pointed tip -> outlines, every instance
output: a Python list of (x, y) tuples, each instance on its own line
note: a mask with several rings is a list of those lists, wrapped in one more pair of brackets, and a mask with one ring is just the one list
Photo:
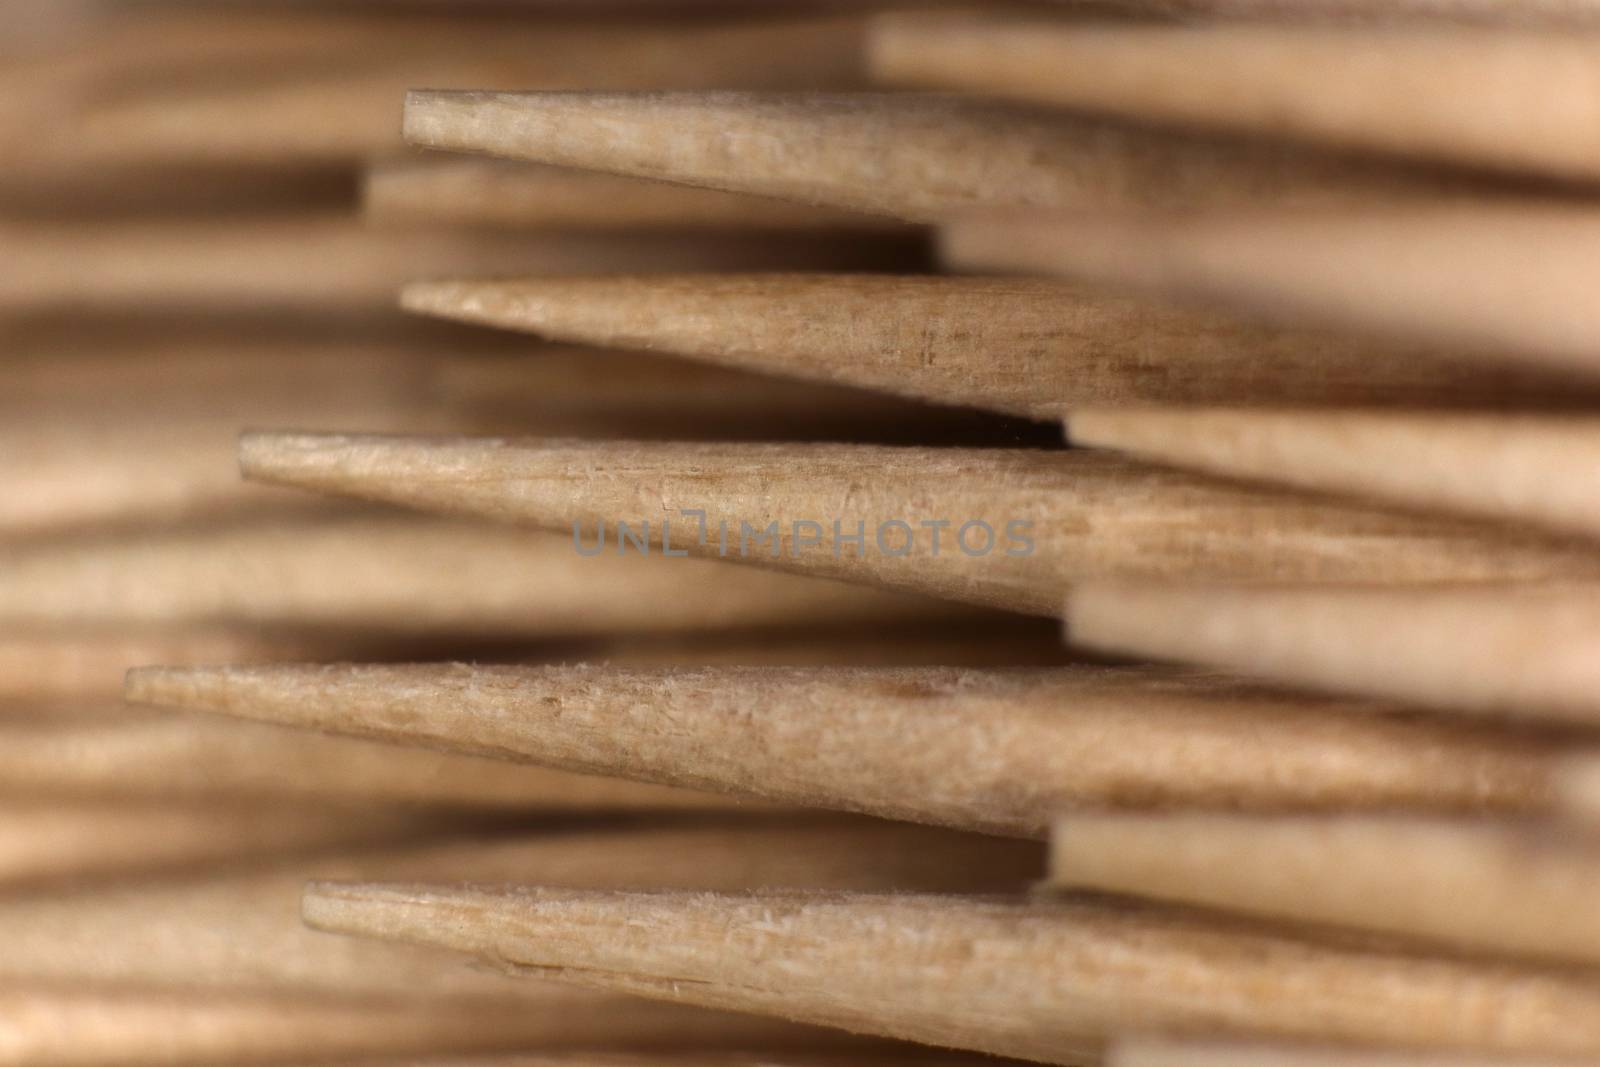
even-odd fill
[[(586, 898), (592, 898), (601, 912), (611, 916), (616, 892), (564, 890), (527, 886), (476, 886), (311, 880), (304, 886), (301, 899), (301, 919), (308, 928), (326, 933), (416, 944), (482, 956), (486, 960), (502, 962), (501, 935), (511, 934), (526, 956), (545, 930), (555, 935), (573, 920), (583, 920), (559, 905), (574, 904), (583, 912)], [(546, 915), (539, 905), (558, 905)]]
[(124, 699), (130, 703), (176, 710), (214, 712), (264, 721), (298, 722), (296, 718), (273, 713), (271, 701), (239, 701), (242, 687), (278, 676), (282, 685), (290, 684), (295, 673), (305, 668), (293, 666), (253, 667), (229, 665), (212, 666), (152, 666), (132, 668), (125, 674)]
[(460, 137), (459, 120), (464, 114), (469, 114), (472, 101), (487, 94), (471, 91), (451, 90), (412, 89), (405, 93), (402, 114), (402, 136), (406, 143), (427, 148), (455, 148)]
[(239, 437), (238, 456), (241, 475), (249, 481), (307, 488), (328, 488), (330, 478), (337, 482), (337, 475), (364, 451), (382, 442), (382, 435), (356, 435), (283, 431), (245, 431)]
[(312, 928), (331, 932), (385, 936), (382, 932), (387, 927), (389, 937), (396, 932), (396, 921), (400, 916), (448, 903), (458, 898), (506, 895), (515, 891), (509, 889), (494, 893), (466, 886), (460, 886), (311, 879), (304, 884), (301, 901), (302, 919)]
[(266, 665), (230, 665), (183, 667), (146, 667), (129, 670), (125, 683), (125, 699), (133, 703), (176, 710), (214, 714), (261, 723), (355, 735), (363, 735), (367, 723), (359, 711), (351, 711), (330, 694), (339, 683), (364, 678), (359, 667), (308, 663), (283, 663)]
[(359, 933), (362, 925), (355, 920), (362, 914), (360, 906), (364, 904), (379, 906), (394, 898), (395, 893), (392, 887), (380, 884), (312, 880), (305, 883), (302, 893), (301, 910), (302, 921), (310, 928), (331, 933)]
[(473, 295), (477, 286), (473, 282), (453, 281), (427, 281), (408, 284), (400, 291), (399, 304), (401, 309), (411, 313), (458, 321), (475, 321), (478, 313)]
[(415, 907), (420, 904), (425, 907), (429, 893), (416, 887), (379, 883), (357, 883), (313, 880), (305, 884), (301, 900), (301, 917), (305, 927), (325, 933), (395, 940), (415, 940), (418, 935)]
[(144, 666), (129, 668), (124, 675), (123, 698), (128, 703), (153, 706), (184, 707), (193, 697), (193, 677), (198, 671), (194, 668), (179, 668), (159, 666)]

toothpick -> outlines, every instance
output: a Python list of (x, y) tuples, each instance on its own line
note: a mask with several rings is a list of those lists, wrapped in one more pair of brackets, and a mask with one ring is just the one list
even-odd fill
[(1383, 816), (1258, 816), (1184, 813), (1149, 815), (1080, 813), (1059, 820), (1052, 834), (1051, 884), (1196, 905), (1279, 920), (1374, 931), (1451, 948), (1485, 951), (1506, 956), (1592, 964), (1600, 960), (1600, 914), (1594, 909), (1592, 887), (1600, 871), (1600, 850), (1577, 832), (1502, 822)]
[(1081, 647), (1197, 663), (1302, 686), (1412, 702), (1451, 712), (1548, 719), (1592, 726), (1600, 715), (1600, 655), (1600, 609), (1592, 582), (1574, 581), (1524, 585), (1484, 584), (1344, 588), (1178, 586), (1089, 582), (1074, 589), (1067, 606), (1067, 629), (1072, 641)]
[(1032, 614), (1056, 614), (1069, 584), (1095, 577), (1181, 578), (1193, 581), (1434, 581), (1509, 578), (1574, 578), (1595, 572), (1600, 555), (1585, 547), (1522, 539), (1435, 520), (1405, 518), (1253, 490), (1087, 453), (817, 446), (597, 443), (529, 439), (399, 438), (259, 433), (241, 439), (241, 469), (253, 480), (568, 531), (592, 553), (603, 524), (616, 542), (618, 522), (661, 545), (664, 519), (672, 550), (857, 581)]
[(880, 21), (873, 36), (872, 67), (880, 82), (896, 86), (974, 92), (1150, 122), (1217, 129), (1577, 181), (1600, 179), (1600, 136), (1594, 124), (1600, 105), (1600, 38), (1585, 32), (1494, 27), (1365, 25), (1339, 26), (1271, 22), (1174, 26), (1103, 23), (1082, 25), (1033, 16), (971, 17), (923, 14)]
[(9, 985), (98, 983), (143, 988), (405, 999), (419, 1005), (521, 1003), (532, 1013), (558, 1014), (565, 1004), (591, 999), (558, 985), (508, 982), (501, 976), (465, 967), (452, 955), (407, 946), (348, 942), (306, 929), (299, 913), (301, 889), (309, 878), (512, 881), (536, 872), (553, 883), (580, 888), (738, 890), (771, 885), (837, 890), (992, 892), (1029, 882), (1044, 872), (1040, 846), (870, 821), (796, 816), (753, 816), (693, 820), (685, 818), (612, 822), (576, 819), (518, 833), (441, 833), (379, 848), (342, 848), (299, 859), (263, 857), (251, 868), (197, 870), (183, 877), (124, 882), (69, 892), (58, 889), (0, 900), (0, 929), (9, 947), (0, 962), (0, 980)]
[(503, 969), (663, 1000), (733, 1009), (1055, 1063), (1078, 1063), (1097, 1054), (1109, 1036), (1128, 1026), (1314, 1040), (1387, 1042), (1427, 1048), (1591, 1054), (1600, 1048), (1600, 982), (1582, 973), (1409, 955), (1208, 924), (1186, 916), (1103, 903), (907, 895), (772, 893), (748, 894), (635, 893), (312, 883), (303, 901), (307, 922), (321, 930), (449, 948), (494, 959)]
[(1600, 503), (1585, 489), (1600, 464), (1600, 423), (1588, 417), (1520, 414), (1446, 414), (1435, 411), (1171, 409), (1077, 410), (1068, 419), (1068, 434), (1076, 444), (1115, 449), (1144, 459), (1217, 474), (1377, 500), (1407, 508), (1452, 512), (1544, 526), (1590, 537), (1600, 534)]
[(1391, 200), (1474, 190), (1471, 182), (1262, 145), (1174, 134), (939, 95), (893, 94), (503, 92), (415, 90), (406, 96), (404, 134), (411, 144), (761, 195), (924, 222), (978, 206), (1103, 210)]
[(944, 260), (955, 268), (1057, 275), (1263, 315), (1277, 322), (1338, 328), (1452, 350), (1491, 361), (1543, 363), (1593, 373), (1599, 365), (1593, 338), (1600, 332), (1600, 311), (1594, 301), (1600, 214), (1585, 204), (1481, 206), (1469, 209), (1437, 205), (1314, 212), (1233, 212), (1182, 218), (1121, 218), (989, 216), (958, 221), (944, 235)]
[(126, 697), (136, 703), (208, 711), (390, 742), (738, 795), (1017, 836), (1044, 836), (1056, 813), (1088, 805), (1147, 807), (1197, 805), (1260, 810), (1392, 808), (1525, 811), (1543, 808), (1572, 748), (1568, 742), (1383, 714), (1389, 709), (1277, 693), (1216, 677), (1153, 669), (1074, 667), (1038, 670), (812, 667), (637, 668), (586, 666), (507, 667), (439, 666), (143, 668), (129, 672)]
[(402, 306), (416, 313), (531, 333), (558, 341), (664, 352), (725, 366), (870, 389), (951, 405), (970, 405), (1036, 419), (1054, 419), (1065, 408), (1151, 404), (1335, 403), (1504, 405), (1518, 401), (1567, 405), (1586, 390), (1556, 375), (1506, 373), (1438, 353), (1382, 349), (1366, 339), (1264, 326), (1236, 318), (1045, 281), (937, 277), (766, 273), (622, 275), (415, 283), (403, 290)]
[(76, 631), (136, 626), (193, 627), (212, 624), (420, 635), (539, 637), (685, 632), (758, 625), (838, 624), (927, 618), (928, 603), (875, 591), (693, 560), (610, 555), (589, 561), (576, 553), (571, 538), (478, 524), (373, 515), (348, 514), (270, 521), (247, 518), (129, 538), (116, 535), (18, 547), (0, 556), (0, 631)]

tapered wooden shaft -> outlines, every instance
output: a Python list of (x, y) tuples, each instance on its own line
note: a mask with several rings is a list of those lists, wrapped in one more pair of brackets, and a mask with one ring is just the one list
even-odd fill
[(403, 305), (423, 314), (522, 331), (557, 340), (669, 353), (726, 366), (871, 389), (947, 404), (976, 406), (1039, 419), (1054, 418), (1065, 408), (1173, 403), (1274, 404), (1295, 398), (1317, 403), (1489, 405), (1522, 400), (1546, 405), (1570, 403), (1586, 392), (1558, 374), (1504, 373), (1438, 354), (1379, 349), (1366, 339), (1262, 326), (1243, 320), (1045, 281), (883, 275), (667, 274), (416, 283), (404, 289)]
[[(1600, 569), (1600, 554), (1582, 545), (1537, 542), (1433, 520), (1409, 519), (1241, 488), (1082, 452), (890, 449), (855, 446), (734, 446), (444, 438), (390, 438), (261, 433), (246, 435), (241, 444), (241, 468), (255, 480), (568, 531), (586, 552), (625, 550), (617, 524), (661, 546), (664, 532), (673, 550), (922, 592), (954, 600), (1039, 614), (1055, 614), (1070, 583), (1094, 577), (1182, 578), (1188, 580), (1413, 581), (1584, 576)], [(610, 530), (612, 549), (599, 546), (600, 529)]]
[(208, 710), (284, 724), (596, 773), (1005, 834), (1041, 837), (1056, 813), (1085, 805), (1143, 807), (1192, 804), (1273, 810), (1405, 807), (1427, 810), (1535, 810), (1546, 806), (1568, 756), (1581, 751), (1562, 741), (1390, 716), (1381, 709), (1253, 689), (1218, 677), (1151, 669), (1073, 668), (997, 671), (932, 668), (768, 668), (474, 667), (460, 666), (146, 669), (130, 672), (127, 694), (134, 702)]
[(1600, 422), (1586, 416), (1460, 415), (1423, 411), (1172, 409), (1078, 410), (1069, 419), (1068, 432), (1075, 444), (1111, 448), (1145, 459), (1222, 475), (1378, 500), (1403, 507), (1454, 512), (1539, 525), (1593, 537), (1600, 534), (1600, 502), (1590, 490), (1600, 463)]
[(1492, 584), (1339, 588), (1179, 586), (1105, 583), (1080, 586), (1071, 595), (1066, 616), (1069, 638), (1082, 647), (1204, 664), (1292, 684), (1408, 701), (1454, 712), (1549, 719), (1588, 725), (1600, 722), (1600, 605), (1593, 582), (1573, 581), (1527, 586)]
[(451, 948), (493, 959), (504, 968), (647, 997), (777, 1015), (851, 1029), (1059, 1063), (1080, 1063), (1124, 1027), (1403, 1044), (1417, 1047), (1592, 1054), (1600, 1047), (1600, 984), (1591, 974), (1407, 955), (1214, 925), (1186, 916), (1088, 901), (1024, 902), (1010, 898), (845, 894), (654, 894), (315, 883), (303, 902), (307, 920), (319, 929)]
[(752, 817), (615, 823), (575, 820), (512, 836), (444, 837), (381, 849), (348, 850), (236, 871), (214, 869), (164, 881), (132, 882), (76, 892), (43, 892), (0, 900), (0, 927), (9, 948), (0, 962), (0, 979), (9, 984), (102, 982), (130, 987), (407, 998), (416, 1003), (476, 1004), (513, 1001), (559, 1008), (573, 993), (542, 983), (507, 983), (502, 977), (462, 967), (456, 957), (406, 946), (350, 942), (306, 929), (299, 916), (300, 891), (308, 878), (513, 881), (537, 874), (555, 884), (584, 888), (732, 890), (784, 884), (807, 888), (991, 892), (1025, 884), (1044, 872), (1044, 852), (1038, 845), (835, 817)]
[(1051, 884), (1192, 904), (1275, 919), (1376, 931), (1435, 944), (1511, 956), (1592, 963), (1600, 960), (1600, 916), (1591, 891), (1600, 872), (1600, 851), (1584, 835), (1510, 823), (1399, 817), (1267, 817), (1204, 814), (1136, 815), (1082, 813), (1059, 820), (1052, 835)]
[(117, 536), (28, 546), (0, 555), (0, 630), (34, 632), (158, 625), (180, 627), (222, 624), (485, 636), (578, 636), (626, 632), (680, 632), (741, 626), (905, 619), (922, 616), (928, 604), (868, 590), (692, 560), (614, 556), (586, 561), (575, 552), (570, 538), (475, 524), (419, 521), (411, 517), (345, 515), (269, 522), (246, 519), (125, 539)]
[(986, 18), (923, 15), (894, 18), (878, 24), (872, 55), (876, 75), (890, 85), (977, 92), (1147, 121), (1178, 123), (1586, 181), (1600, 178), (1600, 37), (1592, 33), (1477, 27), (1368, 25), (1335, 27), (1276, 23), (1180, 26), (1099, 24), (1075, 25), (1038, 17)]
[(1260, 313), (1282, 322), (1320, 325), (1439, 346), (1497, 362), (1540, 362), (1594, 373), (1599, 365), (1600, 310), (1591, 298), (1600, 269), (1600, 213), (1587, 203), (1549, 206), (1391, 209), (1289, 213), (1246, 212), (1178, 219), (988, 217), (958, 222), (945, 234), (945, 260), (955, 268), (1040, 273), (1129, 287), (1151, 294)]
[(763, 195), (917, 221), (932, 221), (975, 206), (1016, 206), (1089, 211), (1390, 200), (1477, 191), (1473, 183), (1262, 145), (1186, 136), (939, 95), (879, 94), (645, 93), (412, 91), (406, 98), (404, 136), (413, 144)]

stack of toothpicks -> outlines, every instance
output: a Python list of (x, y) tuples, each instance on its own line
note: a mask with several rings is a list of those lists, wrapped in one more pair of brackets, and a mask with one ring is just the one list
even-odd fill
[(1128, 1067), (1506, 1067), (1600, 1062), (1600, 2), (1576, 0), (1128, 0), (1110, 5), (796, 2), (16, 3), (0, 66), (0, 1067), (208, 1067), (361, 1063), (416, 1067), (909, 1067), (1019, 1060)]

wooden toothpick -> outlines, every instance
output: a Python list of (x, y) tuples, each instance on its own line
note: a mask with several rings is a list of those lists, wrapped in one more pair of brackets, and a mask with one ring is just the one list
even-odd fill
[(1544, 808), (1573, 748), (1567, 742), (1388, 715), (1382, 708), (1274, 693), (1216, 677), (1153, 669), (1072, 668), (1000, 671), (923, 668), (761, 668), (480, 667), (456, 666), (391, 667), (145, 668), (130, 672), (126, 695), (133, 702), (209, 711), (369, 738), (601, 774), (1004, 834), (1041, 837), (1057, 812), (1086, 805), (1153, 807), (1190, 804), (1262, 810), (1391, 808), (1524, 811)]
[(1600, 38), (1585, 32), (1457, 26), (1313, 25), (1276, 22), (1174, 26), (1103, 23), (1080, 25), (1035, 16), (983, 18), (921, 15), (880, 21), (872, 42), (874, 71), (886, 84), (983, 93), (1134, 119), (1237, 131), (1582, 181), (1600, 179), (1600, 138), (1594, 119), (1600, 107)]
[(1577, 831), (1499, 822), (1383, 816), (1272, 817), (1204, 814), (1083, 814), (1060, 819), (1052, 834), (1051, 884), (1185, 903), (1275, 919), (1368, 930), (1453, 948), (1484, 951), (1517, 958), (1538, 958), (1591, 964), (1600, 961), (1600, 913), (1594, 909), (1592, 887), (1600, 872), (1600, 850)]
[(609, 553), (589, 560), (577, 554), (571, 537), (461, 522), (419, 521), (415, 517), (335, 514), (264, 521), (255, 517), (170, 529), (132, 541), (112, 534), (70, 542), (29, 544), (0, 555), (0, 633), (76, 632), (158, 626), (186, 629), (207, 625), (417, 634), (539, 637), (688, 632), (752, 626), (795, 626), (925, 618), (930, 603), (871, 590), (695, 560)]
[(565, 531), (593, 551), (602, 524), (615, 547), (619, 521), (660, 547), (664, 531), (672, 550), (925, 593), (953, 600), (1038, 614), (1056, 614), (1069, 584), (1094, 577), (1236, 581), (1442, 581), (1569, 578), (1600, 572), (1600, 554), (1584, 545), (1554, 543), (1444, 522), (1348, 508), (1165, 471), (1094, 453), (813, 446), (601, 443), (507, 439), (400, 438), (257, 433), (241, 439), (241, 469), (251, 479)]
[(732, 367), (889, 392), (945, 404), (974, 406), (1037, 419), (1054, 419), (1065, 408), (1158, 404), (1283, 404), (1297, 397), (1307, 403), (1498, 405), (1517, 401), (1565, 405), (1589, 393), (1562, 376), (1506, 373), (1437, 353), (1382, 349), (1367, 339), (1263, 326), (1249, 321), (1046, 281), (915, 276), (756, 274), (663, 274), (416, 283), (403, 290), (402, 306), (422, 314), (522, 331), (561, 341), (663, 352)]
[(622, 822), (576, 818), (514, 833), (503, 830), (417, 832), (412, 839), (384, 843), (374, 835), (366, 848), (347, 847), (300, 857), (264, 854), (244, 866), (199, 868), (178, 876), (10, 896), (0, 903), (0, 928), (9, 947), (0, 964), (0, 981), (8, 985), (96, 983), (134, 987), (403, 999), (420, 1005), (523, 1002), (533, 1012), (591, 998), (542, 983), (508, 983), (498, 976), (463, 968), (455, 957), (412, 947), (343, 941), (305, 929), (299, 911), (301, 889), (310, 878), (510, 881), (538, 872), (552, 883), (576, 888), (738, 890), (777, 885), (833, 890), (996, 892), (1026, 883), (1043, 873), (1045, 856), (1038, 845), (834, 816), (743, 816), (639, 819)]
[(417, 90), (407, 94), (404, 133), (411, 144), (763, 195), (917, 221), (933, 221), (973, 206), (1015, 206), (1096, 212), (1113, 209), (1185, 208), (1406, 199), (1475, 190), (1473, 182), (1255, 144), (1187, 136), (940, 95), (882, 94), (490, 92)]
[(1223, 212), (1183, 218), (984, 216), (954, 222), (944, 234), (944, 258), (953, 267), (1057, 275), (1261, 314), (1279, 322), (1321, 325), (1441, 347), (1488, 360), (1545, 363), (1593, 374), (1600, 365), (1594, 339), (1600, 332), (1600, 310), (1591, 298), (1599, 271), (1600, 214), (1588, 203), (1459, 207), (1441, 205), (1304, 212)]
[(861, 1031), (1070, 1065), (1093, 1056), (1113, 1033), (1130, 1026), (1314, 1040), (1383, 1042), (1433, 1048), (1592, 1054), (1600, 1047), (1600, 982), (1586, 973), (1415, 956), (1206, 924), (1191, 917), (1095, 902), (945, 896), (787, 893), (727, 894), (580, 892), (552, 889), (313, 883), (303, 899), (306, 920), (318, 929), (447, 948), (491, 958), (504, 969), (659, 999), (775, 1015)]
[(1066, 611), (1069, 639), (1083, 647), (1199, 663), (1293, 684), (1409, 701), (1452, 712), (1549, 719), (1593, 726), (1600, 717), (1600, 607), (1594, 583), (1575, 580), (1532, 585), (1480, 584), (1337, 588), (1086, 583), (1073, 590)]
[(1372, 499), (1407, 508), (1455, 512), (1543, 526), (1592, 537), (1600, 534), (1600, 501), (1589, 491), (1594, 472), (1600, 468), (1600, 422), (1582, 415), (1448, 414), (1435, 411), (1168, 409), (1075, 410), (1067, 422), (1073, 443), (1114, 449), (1149, 460), (1230, 476)]

